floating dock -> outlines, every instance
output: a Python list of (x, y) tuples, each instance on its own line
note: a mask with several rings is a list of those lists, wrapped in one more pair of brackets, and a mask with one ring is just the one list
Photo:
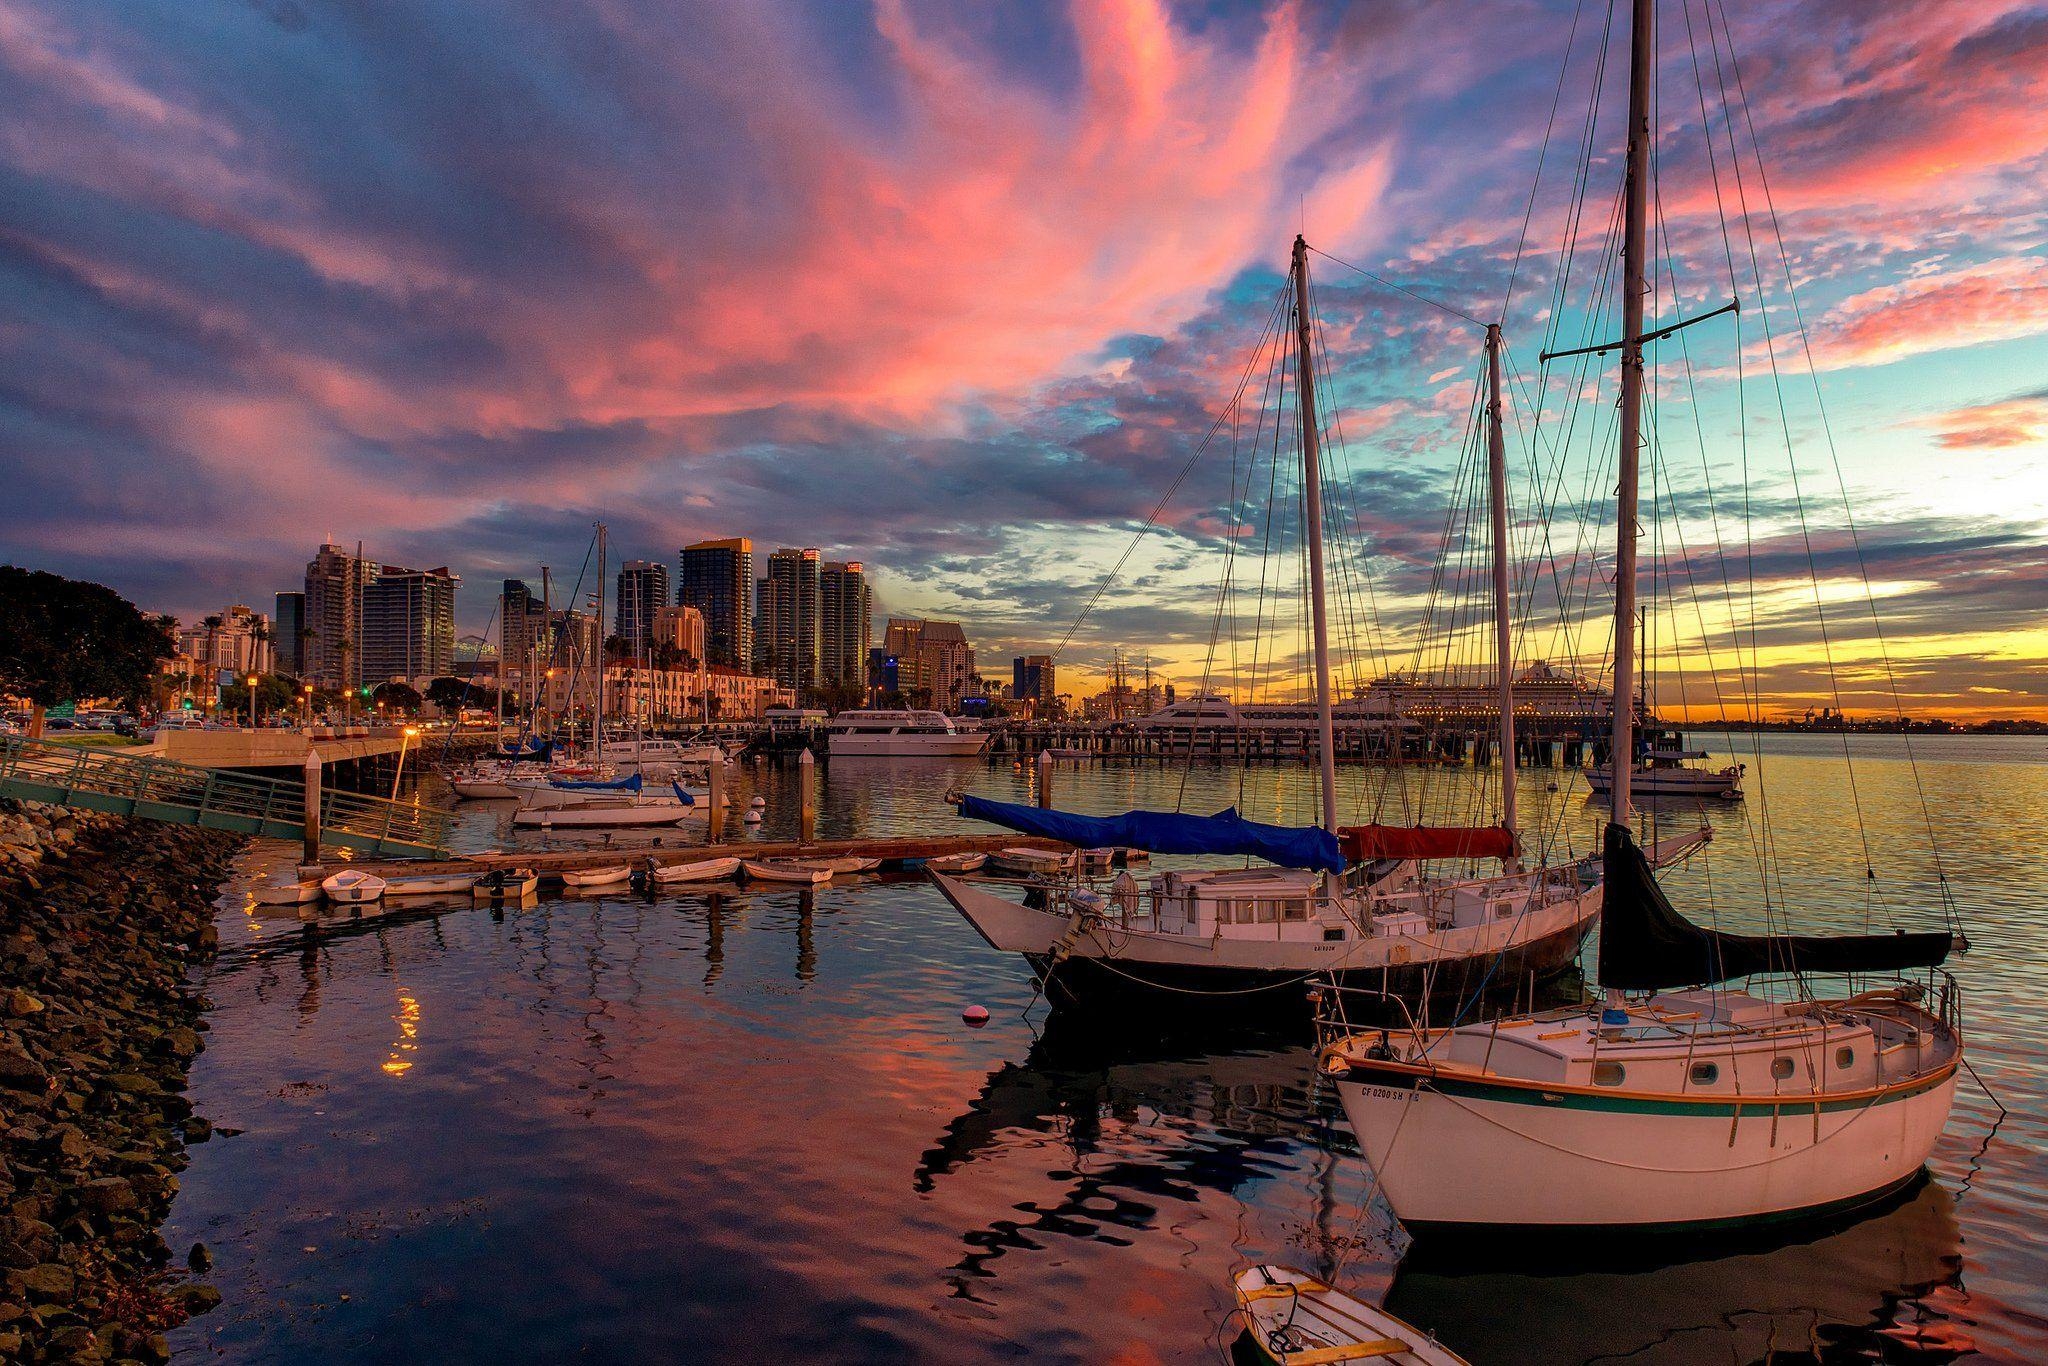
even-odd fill
[[(962, 853), (993, 853), (1003, 849), (1029, 847), (1063, 852), (1073, 847), (1052, 839), (1019, 835), (964, 835), (960, 836), (911, 836), (802, 841), (727, 841), (715, 844), (686, 842), (663, 836), (617, 839), (603, 845), (565, 849), (496, 850), (447, 859), (398, 860), (327, 858), (317, 867), (330, 873), (346, 866), (387, 878), (440, 873), (473, 872), (480, 877), (498, 869), (529, 868), (544, 875), (650, 859), (664, 865), (731, 855), (760, 860), (856, 856), (881, 860), (886, 865)], [(314, 865), (307, 865), (301, 872), (310, 876)]]

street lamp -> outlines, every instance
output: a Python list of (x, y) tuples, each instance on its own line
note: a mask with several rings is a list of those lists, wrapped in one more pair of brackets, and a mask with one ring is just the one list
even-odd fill
[(256, 691), (259, 677), (253, 673), (248, 676), (247, 682), (249, 689), (249, 725), (253, 731), (256, 727)]
[(312, 727), (314, 685), (310, 683), (302, 684), (301, 690), (303, 699), (304, 720), (305, 728), (309, 735)]
[(400, 779), (402, 775), (407, 747), (411, 739), (418, 735), (417, 727), (405, 726), (402, 732), (401, 747), (392, 787), (391, 800), (395, 802), (398, 797)]

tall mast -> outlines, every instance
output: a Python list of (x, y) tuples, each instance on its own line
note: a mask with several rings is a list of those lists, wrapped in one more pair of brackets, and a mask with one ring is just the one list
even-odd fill
[(596, 704), (592, 727), (593, 754), (601, 757), (603, 744), (604, 684), (607, 651), (606, 646), (604, 605), (607, 591), (606, 526), (600, 521), (596, 526), (598, 563), (596, 605), (596, 632), (598, 639), (596, 666)]
[[(1505, 446), (1501, 371), (1501, 327), (1489, 324), (1485, 342), (1488, 368), (1487, 417), (1496, 664), (1498, 675), (1499, 741), (1501, 764), (1502, 824), (1511, 832), (1517, 832), (1517, 759), (1513, 688), (1513, 672)], [(1512, 853), (1505, 862), (1511, 871), (1518, 866), (1519, 859)]]
[(1618, 465), (1617, 542), (1614, 630), (1613, 726), (1611, 740), (1613, 822), (1626, 826), (1631, 816), (1630, 786), (1634, 757), (1634, 699), (1637, 671), (1636, 648), (1637, 533), (1642, 394), (1644, 374), (1642, 334), (1644, 321), (1647, 218), (1647, 187), (1653, 0), (1633, 0), (1623, 255), (1623, 321)]
[(1325, 585), (1320, 456), (1315, 398), (1312, 326), (1308, 296), (1307, 248), (1304, 238), (1298, 235), (1293, 248), (1292, 272), (1294, 284), (1305, 497), (1320, 753), (1322, 822), (1325, 829), (1334, 833), (1337, 827), (1334, 728), (1331, 694)]

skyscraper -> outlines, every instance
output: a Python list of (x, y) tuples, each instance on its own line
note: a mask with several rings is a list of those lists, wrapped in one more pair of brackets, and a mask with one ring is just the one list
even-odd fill
[(369, 686), (396, 679), (415, 682), (453, 673), (455, 643), (454, 599), (460, 580), (445, 567), (423, 570), (385, 566), (371, 580), (362, 594), (362, 684)]
[(309, 632), (305, 643), (304, 676), (318, 686), (335, 689), (354, 687), (360, 674), (359, 640), (364, 592), (379, 569), (376, 563), (352, 554), (335, 544), (323, 544), (306, 569), (303, 630)]
[(819, 683), (821, 633), (820, 554), (816, 548), (782, 548), (769, 556), (767, 573), (762, 582), (764, 594), (760, 611), (768, 671), (780, 684), (796, 690), (799, 700)]
[(1013, 663), (1012, 699), (1033, 704), (1036, 716), (1048, 715), (1056, 696), (1055, 666), (1051, 656), (1036, 655), (1014, 658)]
[(872, 593), (861, 562), (824, 562), (820, 571), (820, 680), (827, 685), (849, 683), (859, 687), (864, 676), (872, 641), (871, 621)]
[(958, 710), (961, 699), (973, 690), (976, 674), (974, 654), (959, 623), (908, 619), (890, 619), (887, 626), (884, 657), (896, 659), (899, 686), (915, 703), (950, 713)]
[(636, 656), (651, 644), (651, 629), (657, 612), (670, 605), (670, 574), (665, 564), (641, 560), (627, 561), (618, 574), (615, 601), (615, 634), (626, 642), (629, 652)]
[(747, 669), (753, 668), (753, 562), (751, 542), (744, 537), (699, 542), (681, 549), (676, 604), (695, 608), (704, 615), (708, 663)]
[(306, 595), (302, 592), (280, 592), (275, 595), (274, 621), (272, 627), (272, 652), (275, 670), (293, 677), (303, 677), (305, 653), (302, 632), (304, 625)]

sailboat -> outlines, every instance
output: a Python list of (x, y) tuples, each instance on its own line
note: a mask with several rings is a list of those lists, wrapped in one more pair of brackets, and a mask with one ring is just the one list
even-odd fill
[[(1326, 993), (1319, 1067), (1333, 1083), (1383, 1195), (1411, 1234), (1480, 1233), (1506, 1226), (1547, 1231), (1705, 1231), (1848, 1210), (1881, 1200), (1916, 1179), (1946, 1123), (1964, 1056), (1955, 983), (1937, 969), (1957, 942), (1946, 932), (1829, 937), (1729, 933), (1692, 924), (1668, 900), (1628, 825), (1635, 768), (1632, 708), (1616, 708), (1611, 746), (1612, 814), (1603, 838), (1605, 904), (1597, 971), (1605, 1002), (1446, 1028), (1345, 1028), (1342, 988)], [(1636, 682), (1637, 521), (1646, 340), (1644, 318), (1653, 0), (1633, 0), (1622, 262), (1622, 316), (1613, 695), (1632, 697)], [(1806, 995), (1807, 974), (1886, 975), (1836, 998)], [(1789, 975), (1800, 993), (1786, 1000), (1720, 984)]]
[[(1160, 871), (1143, 887), (1123, 877), (1107, 895), (1064, 880), (1033, 886), (1019, 901), (1014, 889), (933, 871), (940, 892), (995, 949), (1024, 955), (1051, 1001), (1105, 1007), (1207, 1005), (1226, 997), (1238, 1012), (1264, 1006), (1305, 1013), (1311, 976), (1411, 997), (1469, 995), (1493, 982), (1517, 988), (1556, 975), (1573, 963), (1602, 902), (1598, 881), (1578, 862), (1525, 868), (1516, 823), (1515, 740), (1500, 328), (1486, 331), (1495, 666), (1500, 697), (1501, 824), (1477, 827), (1339, 826), (1324, 561), (1321, 459), (1306, 240), (1295, 238), (1290, 273), (1300, 409), (1300, 450), (1319, 741), (1321, 825), (1290, 828), (1247, 821), (1234, 809), (1207, 816), (1141, 811), (1096, 818), (968, 796), (953, 797), (963, 816), (1085, 847), (1125, 846), (1157, 853), (1240, 856), (1273, 866)], [(1498, 859), (1499, 872), (1475, 877), (1428, 876), (1425, 863)]]

